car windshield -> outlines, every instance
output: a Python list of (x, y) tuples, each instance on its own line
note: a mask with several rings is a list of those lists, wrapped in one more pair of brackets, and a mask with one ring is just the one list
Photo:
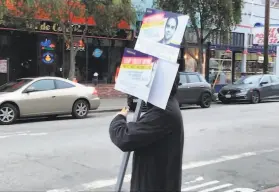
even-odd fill
[(234, 84), (255, 84), (259, 83), (261, 78), (263, 77), (261, 76), (249, 76), (247, 77), (243, 77), (237, 80)]
[(0, 92), (13, 92), (21, 88), (25, 85), (32, 81), (32, 79), (18, 79), (18, 80), (7, 83), (1, 86), (0, 87)]

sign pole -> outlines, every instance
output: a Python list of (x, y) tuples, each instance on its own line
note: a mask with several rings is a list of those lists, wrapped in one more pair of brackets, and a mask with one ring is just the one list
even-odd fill
[[(125, 152), (123, 156), (122, 162), (120, 167), (120, 171), (119, 172), (115, 189), (116, 192), (121, 192), (122, 187), (126, 171), (129, 160), (130, 154), (132, 152)], [(142, 100), (139, 99), (137, 103), (136, 109), (133, 118), (133, 122), (136, 122), (140, 117), (142, 109)]]

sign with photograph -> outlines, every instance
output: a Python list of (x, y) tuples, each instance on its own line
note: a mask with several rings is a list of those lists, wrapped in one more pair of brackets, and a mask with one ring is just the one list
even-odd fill
[(117, 90), (136, 97), (146, 102), (148, 102), (160, 108), (165, 109), (166, 107), (173, 84), (175, 78), (178, 70), (179, 64), (173, 63), (130, 49), (126, 48), (123, 56), (118, 77), (115, 85), (115, 89)]
[(183, 15), (165, 11), (153, 9), (148, 8), (143, 18), (141, 28), (139, 34), (138, 39), (135, 46), (135, 50), (166, 60), (172, 62), (176, 63), (184, 33), (189, 19), (188, 15)]
[(122, 92), (135, 96), (141, 99), (146, 102), (147, 102), (156, 70), (155, 65), (154, 67), (154, 62), (156, 62), (157, 58), (148, 55), (131, 49), (126, 48), (123, 55), (119, 73), (115, 86), (115, 89)]

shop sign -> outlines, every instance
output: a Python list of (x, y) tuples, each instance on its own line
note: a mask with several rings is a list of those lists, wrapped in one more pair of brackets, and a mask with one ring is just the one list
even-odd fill
[[(15, 24), (10, 23), (3, 20), (0, 20), (0, 27), (3, 29), (10, 30), (11, 28), (23, 31), (27, 30), (33, 32), (45, 32), (52, 33), (61, 34), (64, 32), (63, 31), (62, 27), (58, 24), (53, 22), (47, 21), (38, 21), (30, 22), (20, 21)], [(88, 26), (88, 29), (85, 35), (88, 36), (93, 36), (107, 38), (113, 38), (120, 39), (131, 40), (134, 38), (134, 34), (133, 30), (129, 29), (116, 29), (116, 32), (112, 35), (106, 35), (96, 34), (96, 27), (92, 26)], [(74, 36), (79, 36), (83, 35), (83, 32), (85, 28), (85, 25), (82, 25), (74, 24), (72, 28), (72, 32)], [(70, 33), (70, 29), (66, 28), (66, 33)]]
[[(253, 28), (253, 45), (263, 45), (264, 43), (264, 27), (257, 27)], [(269, 45), (279, 45), (279, 25), (275, 26), (271, 26), (269, 29)]]
[(7, 60), (0, 60), (0, 73), (7, 73), (8, 69)]
[(54, 55), (52, 53), (48, 52), (47, 52), (43, 54), (42, 57), (42, 62), (45, 64), (52, 64), (54, 61)]
[(103, 52), (101, 49), (96, 48), (93, 52), (92, 55), (93, 56), (97, 58), (101, 57), (101, 56)]
[(40, 43), (41, 47), (42, 50), (46, 50), (51, 51), (49, 50), (54, 50), (56, 46), (54, 46), (56, 45), (52, 43), (52, 41), (46, 38), (45, 40)]

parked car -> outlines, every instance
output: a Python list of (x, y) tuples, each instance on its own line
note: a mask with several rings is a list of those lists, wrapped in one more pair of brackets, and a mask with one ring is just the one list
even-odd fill
[[(209, 108), (211, 105), (213, 95), (212, 92), (211, 85), (205, 80), (203, 76), (198, 73), (194, 72), (180, 72), (180, 82), (176, 96), (180, 105), (181, 106), (185, 104), (189, 104), (190, 105), (194, 104), (199, 105), (203, 108)], [(133, 96), (129, 95), (128, 95), (127, 99), (127, 103), (130, 108), (130, 110), (134, 111), (136, 107), (137, 102), (137, 98)], [(144, 108), (146, 106), (144, 102), (143, 104)]]
[(232, 84), (227, 85), (222, 88), (219, 92), (218, 94), (218, 98), (222, 103), (227, 104), (231, 102), (242, 101), (247, 101), (253, 104), (259, 103), (260, 102), (264, 100), (279, 98), (279, 77), (274, 75), (250, 75), (252, 76), (248, 76), (241, 78)]
[(40, 77), (38, 78), (24, 78), (5, 84), (0, 87), (0, 123), (5, 125), (14, 123), (19, 118), (40, 116), (53, 117), (60, 115), (72, 114), (73, 117), (80, 119), (85, 118), (88, 114), (88, 110), (93, 110), (98, 108), (100, 104), (100, 99), (97, 94), (97, 90), (93, 87), (88, 87), (62, 78), (52, 77)]

